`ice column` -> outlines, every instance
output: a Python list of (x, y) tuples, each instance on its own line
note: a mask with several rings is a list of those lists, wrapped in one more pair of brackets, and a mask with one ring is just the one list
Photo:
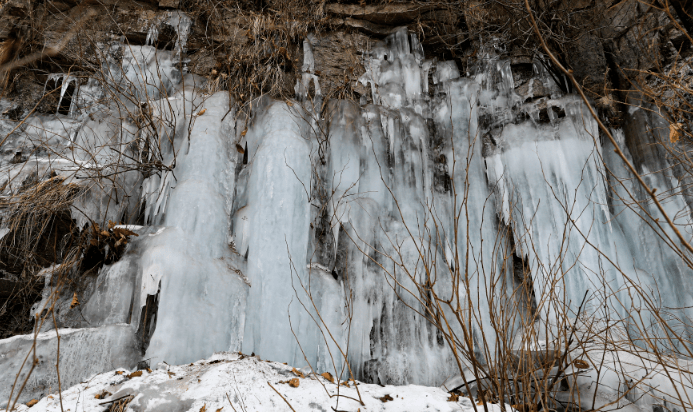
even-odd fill
[[(230, 197), (234, 190), (235, 148), (231, 151), (230, 142), (234, 132), (227, 93), (221, 92), (204, 99), (188, 91), (177, 94), (172, 104), (186, 104), (194, 116), (189, 136), (185, 126), (178, 131), (177, 159), (174, 174), (178, 184), (171, 192), (164, 221), (166, 229), (151, 238), (141, 261), (143, 282), (159, 283), (160, 291), (156, 327), (145, 358), (152, 358), (153, 364), (163, 361), (173, 364), (185, 363), (206, 357), (217, 351), (240, 349), (245, 309), (246, 285), (234, 271), (228, 243), (228, 229), (230, 225)], [(139, 307), (144, 306), (144, 293)], [(193, 114), (189, 106), (195, 106)]]
[(296, 105), (290, 106), (283, 102), (270, 102), (254, 114), (253, 124), (247, 134), (250, 173), (247, 187), (249, 228), (251, 234), (248, 247), (247, 275), (251, 284), (248, 296), (243, 351), (247, 353), (253, 352), (264, 358), (297, 365), (305, 364), (301, 346), (309, 361), (315, 365), (317, 361), (318, 329), (309, 314), (314, 310), (306, 292), (310, 286), (305, 265), (309, 237), (310, 211), (309, 194), (311, 178), (310, 143), (305, 136), (310, 136), (306, 114)]

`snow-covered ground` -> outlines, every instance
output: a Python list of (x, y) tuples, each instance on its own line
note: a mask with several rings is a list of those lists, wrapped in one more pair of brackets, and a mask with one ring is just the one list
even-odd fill
[[(134, 395), (127, 411), (172, 412), (195, 411), (339, 411), (474, 411), (471, 399), (461, 397), (455, 401), (449, 401), (450, 395), (441, 388), (414, 385), (402, 386), (383, 386), (350, 381), (338, 384), (305, 369), (296, 371), (292, 366), (234, 353), (219, 353), (206, 360), (178, 366), (159, 364), (154, 370), (128, 371), (121, 369), (100, 374), (62, 392), (62, 407), (65, 412), (106, 411), (111, 404), (107, 401)], [(16, 411), (61, 411), (61, 398), (55, 393), (42, 399), (31, 407), (22, 404), (17, 406)], [(489, 405), (489, 412), (498, 412), (501, 408), (497, 405)], [(139, 376), (129, 377), (132, 372)]]

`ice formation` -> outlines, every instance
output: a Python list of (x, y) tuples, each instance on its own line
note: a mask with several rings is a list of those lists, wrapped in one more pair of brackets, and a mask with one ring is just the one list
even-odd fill
[[(58, 390), (60, 381), (61, 388), (67, 388), (106, 370), (112, 369), (114, 364), (120, 364), (127, 368), (134, 368), (137, 364), (137, 347), (134, 336), (128, 333), (129, 324), (113, 324), (99, 328), (63, 329), (57, 330), (60, 337), (60, 378), (56, 372), (56, 365), (58, 342), (56, 331), (51, 331), (38, 334), (36, 338), (36, 356), (40, 361), (29, 377), (25, 390), (28, 396), (41, 397)], [(0, 341), (0, 371), (0, 393), (3, 409), (13, 389), (16, 396), (20, 388), (15, 383), (18, 370), (20, 383), (27, 376), (31, 362), (22, 369), (21, 367), (34, 342), (34, 335), (20, 335)]]
[[(73, 181), (124, 166), (113, 157), (123, 153), (140, 162), (158, 164), (158, 170), (145, 174), (135, 169), (90, 188), (75, 206), (74, 217), (82, 226), (90, 220), (128, 222), (141, 205), (145, 223), (123, 260), (100, 270), (100, 287), (84, 305), (88, 321), (98, 327), (125, 322), (132, 334), (143, 338), (144, 359), (180, 365), (207, 357), (217, 351), (241, 351), (269, 359), (344, 374), (342, 350), (348, 347), (348, 361), (357, 377), (384, 384), (438, 384), (458, 371), (450, 351), (429, 321), (408, 308), (420, 306), (411, 278), (426, 283), (424, 263), (436, 271), (435, 293), (444, 298), (452, 293), (450, 269), (458, 265), (469, 268), (472, 306), (481, 314), (474, 329), (493, 346), (490, 315), (491, 276), (513, 277), (501, 263), (505, 245), (496, 244), (497, 232), (509, 228), (520, 255), (530, 268), (536, 297), (555, 287), (574, 310), (588, 290), (596, 290), (603, 273), (609, 289), (621, 294), (624, 276), (650, 283), (671, 299), (670, 306), (693, 305), (683, 285), (692, 274), (643, 222), (612, 195), (625, 188), (607, 179), (605, 164), (638, 194), (626, 169), (600, 135), (582, 100), (564, 95), (537, 59), (534, 74), (521, 94), (516, 89), (510, 63), (489, 53), (471, 74), (463, 77), (455, 62), (427, 60), (416, 37), (400, 29), (367, 52), (361, 81), (371, 92), (360, 102), (328, 100), (324, 116), (300, 103), (321, 96), (310, 40), (304, 42), (305, 58), (293, 103), (262, 98), (240, 107), (224, 93), (204, 94), (199, 79), (186, 73), (181, 60), (189, 21), (172, 15), (180, 30), (174, 52), (148, 46), (109, 45), (104, 78), (79, 85), (70, 115), (33, 116), (3, 145), (3, 151), (19, 151), (37, 141), (49, 141), (52, 152), (32, 154), (27, 164), (44, 175), (55, 172)], [(650, 173), (650, 184), (664, 193), (682, 185), (661, 154), (641, 163)], [(680, 224), (690, 224), (690, 211), (684, 194), (674, 194), (665, 203)], [(637, 110), (628, 115), (641, 124), (629, 132), (634, 140), (646, 141), (645, 128), (658, 122), (654, 115)], [(2, 161), (0, 183), (28, 171), (17, 165)], [(144, 129), (120, 114), (127, 112), (142, 113), (156, 127)], [(156, 151), (137, 145), (143, 132), (159, 144)], [(566, 273), (561, 287), (544, 282), (557, 270)], [(622, 296), (620, 311), (628, 311), (628, 296)], [(157, 34), (154, 28), (146, 41), (154, 45)], [(3, 119), (2, 130), (13, 126)], [(103, 96), (116, 96), (103, 104)], [(622, 140), (624, 131), (613, 131)]]

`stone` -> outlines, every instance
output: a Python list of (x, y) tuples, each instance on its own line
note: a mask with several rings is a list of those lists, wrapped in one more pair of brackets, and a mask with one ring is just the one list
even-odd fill
[(179, 7), (179, 0), (159, 0), (159, 7), (162, 8), (174, 8), (174, 9)]
[(385, 25), (394, 25), (407, 23), (413, 21), (423, 13), (436, 9), (431, 5), (422, 5), (406, 3), (399, 3), (397, 4), (369, 5), (365, 6), (358, 5), (330, 4), (325, 6), (326, 12), (342, 16), (365, 20), (378, 24)]

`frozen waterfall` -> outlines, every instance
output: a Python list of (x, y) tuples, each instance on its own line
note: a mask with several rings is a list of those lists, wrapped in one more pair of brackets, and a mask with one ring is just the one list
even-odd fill
[[(358, 378), (383, 383), (437, 385), (458, 371), (450, 349), (428, 318), (417, 284), (428, 284), (441, 298), (454, 298), (455, 282), (468, 282), (472, 295), (455, 297), (472, 304), (474, 341), (495, 345), (492, 314), (503, 282), (513, 286), (518, 276), (506, 262), (511, 252), (529, 268), (533, 300), (555, 292), (575, 311), (588, 290), (615, 296), (615, 311), (626, 314), (632, 303), (623, 286), (635, 280), (657, 289), (671, 307), (691, 307), (693, 298), (683, 288), (693, 274), (639, 216), (620, 200), (628, 197), (626, 189), (645, 199), (608, 143), (603, 143), (596, 125), (581, 99), (563, 94), (537, 59), (530, 85), (542, 83), (546, 96), (522, 96), (516, 91), (511, 65), (490, 52), (465, 75), (454, 61), (427, 60), (416, 38), (402, 29), (365, 52), (363, 83), (370, 92), (360, 102), (328, 100), (322, 113), (314, 112), (308, 85), (312, 81), (320, 91), (309, 42), (304, 43), (306, 59), (294, 102), (261, 97), (241, 106), (224, 92), (206, 94), (200, 78), (186, 73), (179, 56), (186, 48), (178, 43), (173, 53), (148, 46), (119, 46), (104, 63), (106, 77), (79, 85), (69, 115), (33, 116), (6, 141), (3, 151), (18, 152), (40, 140), (52, 150), (33, 153), (26, 164), (0, 163), (0, 183), (36, 171), (43, 177), (55, 173), (78, 185), (88, 177), (111, 174), (119, 177), (90, 186), (74, 208), (73, 217), (81, 226), (92, 220), (104, 225), (109, 220), (131, 224), (141, 208), (144, 223), (122, 261), (101, 269), (97, 283), (104, 284), (85, 304), (92, 327), (128, 323), (151, 363), (183, 364), (211, 356), (216, 351), (240, 351), (280, 362), (303, 364), (345, 375), (343, 354)], [(656, 154), (638, 163), (661, 194), (682, 186), (665, 156)], [(633, 128), (613, 131), (618, 138), (649, 144), (648, 128), (658, 125), (656, 115), (632, 111)], [(691, 226), (687, 194), (675, 192), (665, 202), (678, 224)], [(134, 160), (154, 166), (115, 174)], [(141, 146), (143, 133), (157, 146)], [(548, 321), (553, 314), (548, 309), (539, 316)], [(73, 80), (63, 77), (63, 90)], [(562, 283), (549, 282), (558, 273)]]

